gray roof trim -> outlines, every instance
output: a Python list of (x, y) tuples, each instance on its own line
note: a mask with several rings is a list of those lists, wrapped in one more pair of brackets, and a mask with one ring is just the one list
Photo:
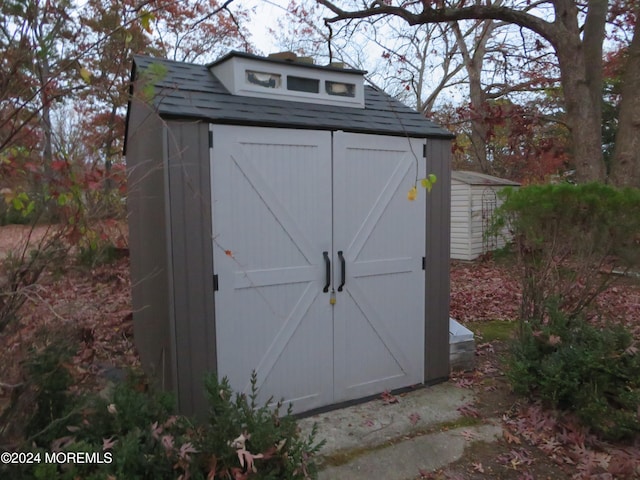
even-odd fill
[[(147, 80), (153, 83), (155, 92), (151, 102), (161, 116), (174, 118), (197, 119), (218, 123), (326, 130), (342, 130), (351, 132), (409, 136), (421, 138), (454, 138), (451, 133), (384, 93), (370, 86), (365, 86), (365, 108), (344, 107), (232, 95), (205, 66), (135, 55), (133, 68), (134, 80), (144, 81), (145, 72), (149, 72)], [(159, 65), (163, 75), (154, 75), (150, 69), (151, 65)]]
[(485, 174), (469, 171), (462, 171), (459, 170), (450, 172), (452, 179), (469, 185), (492, 186), (520, 186), (521, 184), (517, 182)]
[(215, 61), (205, 66), (209, 68), (213, 67), (233, 57), (238, 57), (250, 59), (271, 64), (294, 65), (304, 66), (306, 68), (340, 72), (350, 74), (356, 74), (361, 76), (367, 73), (365, 70), (351, 69), (328, 66), (317, 65), (315, 64), (298, 62), (298, 63), (285, 60), (265, 57), (260, 56), (244, 52), (236, 51), (232, 51)]

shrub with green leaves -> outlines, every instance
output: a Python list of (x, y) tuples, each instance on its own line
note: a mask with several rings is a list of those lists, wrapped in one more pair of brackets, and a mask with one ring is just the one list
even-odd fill
[(285, 416), (280, 415), (281, 406), (279, 402), (274, 409), (268, 403), (259, 407), (256, 401), (257, 393), (257, 379), (254, 372), (251, 379), (251, 392), (248, 396), (243, 394), (234, 394), (229, 385), (227, 379), (218, 380), (216, 376), (210, 376), (205, 383), (210, 405), (209, 420), (199, 445), (200, 450), (214, 453), (209, 459), (210, 465), (215, 465), (215, 478), (228, 478), (241, 480), (247, 478), (266, 479), (307, 479), (316, 477), (316, 467), (312, 459), (325, 442), (316, 442), (316, 434), (315, 427), (307, 438), (300, 438), (296, 421), (288, 412)]
[(69, 362), (76, 350), (74, 338), (76, 331), (72, 328), (64, 328), (53, 329), (42, 328), (34, 337), (23, 364), (26, 380), (13, 386), (11, 401), (0, 417), (0, 445), (14, 445), (22, 439), (28, 444), (37, 443), (46, 443), (67, 432), (66, 427), (78, 414), (76, 398), (69, 390), (73, 383), (73, 379), (69, 371)]
[(97, 266), (114, 262), (119, 256), (117, 249), (113, 243), (108, 239), (100, 238), (96, 232), (92, 230), (88, 230), (80, 240), (77, 246), (77, 258), (79, 264), (86, 267), (93, 268)]
[(53, 340), (40, 351), (36, 352), (26, 361), (29, 383), (35, 386), (35, 411), (26, 426), (25, 432), (29, 440), (42, 443), (46, 443), (66, 433), (66, 426), (77, 419), (76, 399), (67, 392), (73, 381), (71, 375), (65, 365), (74, 353), (72, 344), (61, 336), (56, 338), (55, 335)]
[(499, 234), (505, 227), (513, 236), (513, 242), (521, 270), (522, 285), (521, 320), (540, 319), (547, 315), (546, 306), (553, 303), (570, 316), (579, 315), (616, 278), (606, 273), (614, 268), (622, 271), (640, 268), (640, 189), (620, 189), (597, 183), (577, 185), (564, 184), (527, 186), (516, 190), (504, 189), (504, 202), (496, 211), (493, 229)]
[(565, 410), (573, 411), (583, 423), (605, 439), (615, 440), (632, 437), (640, 432), (640, 354), (630, 333), (618, 325), (610, 325), (604, 328), (597, 328), (579, 317), (571, 319), (564, 313), (552, 309), (548, 321), (526, 323), (523, 332), (513, 345), (508, 362), (507, 374), (515, 391), (541, 399), (548, 405)]
[(4, 189), (6, 196), (4, 194), (4, 199), (0, 197), (0, 226), (15, 224), (21, 224), (23, 225), (32, 223), (37, 216), (37, 212), (35, 212), (36, 204), (29, 196), (26, 192), (20, 192), (16, 194), (8, 195), (9, 189)]
[[(61, 480), (122, 478), (129, 480), (143, 479), (240, 480), (262, 479), (295, 480), (312, 479), (317, 476), (313, 457), (323, 444), (315, 441), (315, 428), (306, 439), (300, 436), (295, 419), (288, 414), (280, 416), (278, 408), (257, 405), (255, 375), (252, 379), (253, 392), (249, 397), (232, 392), (226, 379), (219, 382), (214, 376), (207, 379), (206, 386), (211, 403), (209, 422), (195, 423), (185, 417), (173, 415), (173, 401), (169, 395), (148, 390), (138, 377), (130, 376), (128, 381), (117, 385), (108, 396), (90, 396), (71, 402), (63, 409), (57, 402), (68, 382), (56, 383), (55, 396), (47, 403), (58, 407), (48, 410), (59, 418), (46, 419), (56, 428), (45, 428), (20, 449), (43, 455), (53, 451), (93, 454), (106, 461), (102, 462), (60, 464), (43, 462), (29, 465), (0, 465), (0, 478)], [(50, 351), (53, 359), (58, 352), (63, 359), (60, 351)], [(47, 364), (58, 364), (47, 359)]]

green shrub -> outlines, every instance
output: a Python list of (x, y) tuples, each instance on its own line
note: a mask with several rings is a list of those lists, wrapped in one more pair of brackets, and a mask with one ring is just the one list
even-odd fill
[(255, 372), (251, 379), (251, 393), (248, 397), (243, 394), (233, 394), (227, 380), (218, 381), (217, 376), (211, 376), (206, 380), (205, 385), (210, 404), (209, 421), (199, 446), (202, 451), (214, 452), (218, 478), (233, 478), (234, 471), (238, 472), (240, 455), (248, 462), (255, 461), (254, 466), (257, 479), (298, 479), (315, 478), (316, 472), (315, 464), (311, 461), (312, 457), (322, 446), (324, 442), (315, 443), (315, 428), (307, 439), (299, 437), (296, 421), (289, 413), (280, 417), (280, 403), (273, 409), (267, 404), (259, 407), (256, 402), (257, 390)]
[(93, 268), (100, 265), (109, 264), (119, 258), (118, 250), (111, 242), (101, 242), (99, 243), (83, 243), (78, 246), (77, 258), (80, 265), (89, 268)]
[(535, 397), (554, 407), (574, 412), (583, 423), (605, 439), (615, 440), (632, 437), (640, 432), (640, 420), (638, 413), (640, 406), (640, 355), (634, 345), (633, 336), (621, 326), (613, 325), (602, 328), (596, 328), (580, 318), (571, 319), (563, 313), (553, 309), (548, 322), (528, 322), (511, 349), (507, 374), (515, 391)]
[[(51, 422), (55, 427), (56, 437), (39, 435), (21, 449), (44, 455), (50, 451), (75, 452), (98, 455), (104, 462), (58, 464), (42, 462), (30, 465), (0, 465), (0, 478), (61, 480), (122, 478), (128, 480), (189, 478), (193, 480), (273, 479), (284, 480), (311, 479), (317, 475), (313, 457), (322, 444), (315, 441), (315, 429), (308, 438), (300, 438), (295, 419), (289, 415), (280, 416), (278, 409), (255, 405), (255, 375), (252, 379), (253, 391), (249, 398), (232, 392), (226, 379), (220, 382), (212, 376), (205, 383), (211, 405), (209, 422), (196, 424), (184, 417), (172, 415), (173, 404), (171, 396), (148, 390), (132, 375), (128, 381), (117, 385), (107, 398), (97, 397), (85, 398), (83, 403), (75, 403), (74, 416), (68, 415), (69, 407), (52, 409), (60, 416)], [(56, 392), (65, 384), (67, 380), (57, 385)], [(49, 404), (57, 402), (57, 395)]]
[(514, 246), (521, 269), (522, 285), (521, 318), (525, 320), (542, 318), (547, 314), (546, 306), (557, 299), (561, 299), (557, 308), (571, 316), (579, 315), (609, 285), (614, 276), (601, 274), (612, 266), (622, 270), (640, 267), (640, 189), (620, 189), (597, 183), (578, 185), (533, 185), (514, 190), (504, 189), (504, 203), (496, 210), (493, 232), (500, 232), (506, 228), (513, 236)]
[[(183, 462), (184, 456), (180, 449), (189, 442), (185, 419), (169, 415), (173, 404), (170, 396), (156, 392), (150, 393), (142, 390), (134, 377), (116, 386), (109, 398), (87, 397), (82, 405), (78, 403), (73, 417), (65, 416), (54, 421), (63, 429), (56, 428), (58, 435), (52, 439), (41, 435), (20, 450), (25, 451), (32, 447), (29, 451), (40, 455), (41, 462), (30, 465), (13, 465), (4, 467), (8, 478), (19, 479), (106, 479), (110, 478), (137, 479), (173, 479), (189, 471), (189, 462)], [(76, 462), (65, 465), (56, 462), (48, 463), (44, 461), (45, 454), (56, 451), (66, 453), (74, 452), (97, 455), (98, 462)]]
[(41, 351), (34, 352), (26, 363), (29, 382), (34, 388), (35, 394), (35, 410), (28, 422), (25, 429), (25, 433), (30, 440), (43, 444), (47, 444), (54, 439), (67, 434), (66, 426), (77, 420), (76, 399), (67, 391), (74, 381), (67, 368), (66, 364), (74, 353), (73, 345), (68, 340), (56, 337)]
[(126, 250), (125, 247), (124, 236), (120, 230), (117, 219), (106, 219), (98, 222), (85, 223), (76, 227), (76, 232), (75, 244), (77, 248), (76, 255), (78, 262), (81, 266), (92, 268), (100, 265), (112, 263), (121, 257)]
[(6, 193), (2, 192), (4, 198), (0, 198), (0, 226), (15, 224), (26, 225), (35, 223), (41, 215), (41, 210), (37, 195), (32, 193), (31, 194), (24, 191), (14, 192), (9, 189), (4, 189)]
[(140, 377), (130, 374), (126, 381), (115, 386), (111, 395), (106, 398), (99, 397), (91, 400), (74, 436), (74, 442), (66, 449), (82, 452), (110, 452), (112, 461), (102, 465), (76, 465), (76, 478), (107, 478), (109, 474), (116, 478), (136, 479), (167, 478), (176, 478), (189, 470), (189, 462), (179, 464), (181, 447), (191, 441), (187, 437), (187, 423), (185, 419), (171, 415), (175, 404), (170, 394), (146, 390)]

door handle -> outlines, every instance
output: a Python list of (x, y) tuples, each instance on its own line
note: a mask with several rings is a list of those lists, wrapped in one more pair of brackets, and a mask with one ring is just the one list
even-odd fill
[(341, 263), (341, 283), (338, 288), (339, 293), (340, 292), (342, 291), (345, 284), (346, 274), (346, 264), (345, 259), (343, 255), (343, 251), (338, 251), (337, 253)]
[(323, 251), (323, 255), (325, 263), (325, 278), (326, 282), (322, 292), (326, 293), (328, 292), (331, 280), (330, 276), (331, 270), (330, 265), (330, 261), (329, 256), (327, 251)]

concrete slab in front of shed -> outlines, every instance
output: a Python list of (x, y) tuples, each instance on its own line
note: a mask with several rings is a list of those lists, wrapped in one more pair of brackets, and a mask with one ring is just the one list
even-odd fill
[(319, 473), (318, 480), (333, 480), (338, 479), (361, 480), (369, 480), (375, 478), (387, 480), (414, 480), (422, 477), (422, 472), (430, 472), (441, 468), (460, 459), (471, 442), (491, 442), (495, 440), (501, 435), (502, 429), (498, 424), (485, 424), (472, 427), (464, 427), (451, 430), (433, 433), (409, 439), (381, 449), (365, 453), (349, 462), (339, 466), (328, 466)]
[(472, 392), (455, 386), (450, 381), (396, 396), (398, 403), (386, 403), (382, 398), (301, 419), (299, 424), (304, 434), (310, 431), (314, 422), (318, 425), (318, 439), (326, 439), (326, 444), (320, 452), (319, 463), (323, 464), (323, 459), (356, 458), (383, 447), (431, 432), (438, 431), (444, 426), (453, 427), (461, 417), (458, 408), (475, 400)]

